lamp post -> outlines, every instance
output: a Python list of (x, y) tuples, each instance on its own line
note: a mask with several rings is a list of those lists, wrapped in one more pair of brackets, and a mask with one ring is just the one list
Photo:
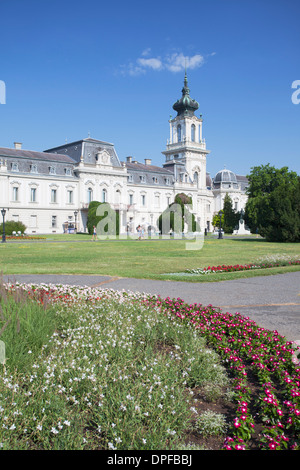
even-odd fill
[(3, 208), (1, 211), (1, 212), (3, 219), (3, 228), (2, 239), (2, 243), (5, 243), (6, 241), (5, 226), (5, 218), (6, 210)]
[(75, 231), (77, 234), (77, 219), (78, 211), (74, 211), (75, 223)]
[(222, 239), (223, 238), (221, 226), (222, 226), (221, 221), (222, 216), (223, 212), (221, 211), (219, 211), (219, 230), (218, 239)]

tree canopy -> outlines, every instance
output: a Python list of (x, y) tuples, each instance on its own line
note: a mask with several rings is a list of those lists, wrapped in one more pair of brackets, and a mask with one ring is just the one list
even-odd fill
[(288, 167), (276, 168), (268, 164), (254, 167), (248, 176), (249, 186), (247, 190), (248, 198), (245, 209), (245, 221), (252, 233), (258, 232), (269, 241), (286, 242), (300, 242), (300, 178), (296, 172), (289, 171)]
[(180, 193), (175, 196), (174, 202), (170, 204), (166, 210), (160, 215), (158, 221), (158, 225), (159, 229), (162, 234), (167, 234), (171, 231), (176, 233), (180, 233), (184, 231), (185, 224), (189, 225), (188, 226), (188, 230), (192, 232), (196, 232), (200, 230), (199, 224), (196, 222), (195, 217), (190, 211), (192, 207), (192, 198), (183, 193)]

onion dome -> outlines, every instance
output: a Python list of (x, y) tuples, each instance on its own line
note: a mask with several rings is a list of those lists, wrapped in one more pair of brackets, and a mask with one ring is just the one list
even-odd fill
[(185, 73), (184, 83), (184, 87), (182, 89), (182, 97), (174, 103), (173, 108), (177, 112), (177, 116), (184, 115), (190, 115), (190, 116), (194, 115), (194, 113), (199, 107), (199, 106), (198, 102), (192, 99), (189, 95), (190, 91), (188, 87), (187, 76)]

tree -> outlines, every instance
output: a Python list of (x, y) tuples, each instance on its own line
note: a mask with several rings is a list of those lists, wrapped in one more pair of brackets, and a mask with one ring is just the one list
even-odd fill
[[(105, 218), (107, 219), (107, 224), (103, 228), (103, 230), (100, 230), (100, 235), (108, 234), (115, 235), (119, 235), (119, 213), (113, 210), (108, 203), (103, 203), (96, 201), (92, 201), (89, 205), (88, 211), (87, 222), (87, 226), (89, 234), (93, 234), (93, 227), (96, 226)], [(97, 215), (97, 211), (99, 206), (104, 205), (104, 210), (103, 215)], [(117, 233), (113, 233), (115, 228)], [(113, 231), (111, 233), (111, 226)]]
[(232, 234), (239, 220), (239, 213), (236, 213), (233, 209), (232, 204), (232, 200), (228, 194), (227, 192), (224, 199), (223, 212), (224, 217), (223, 228), (224, 232)]
[[(212, 224), (215, 228), (219, 228), (220, 226), (220, 219), (219, 212), (216, 212), (213, 217)], [(221, 227), (225, 226), (224, 225), (224, 214), (222, 210), (221, 221)]]
[(252, 233), (258, 232), (269, 241), (288, 242), (300, 242), (300, 179), (296, 172), (290, 171), (285, 167), (278, 169), (268, 164), (257, 167), (253, 167), (251, 173), (248, 177), (249, 185), (247, 192), (248, 198), (245, 209), (245, 222), (249, 227)]
[[(180, 233), (184, 231), (184, 227), (185, 223), (188, 224), (188, 229), (193, 232), (200, 231), (199, 225), (196, 221), (194, 214), (191, 213), (190, 210), (192, 203), (192, 198), (183, 193), (180, 193), (175, 196), (174, 202), (170, 204), (166, 210), (160, 215), (158, 221), (158, 225), (159, 229), (162, 234), (167, 234), (171, 231), (176, 233)], [(167, 221), (164, 225), (163, 220)]]

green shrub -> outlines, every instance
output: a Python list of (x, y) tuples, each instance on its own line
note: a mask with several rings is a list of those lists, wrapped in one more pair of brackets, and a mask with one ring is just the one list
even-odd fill
[[(12, 235), (13, 232), (19, 232), (24, 233), (27, 227), (21, 222), (20, 221), (16, 222), (17, 221), (11, 221), (9, 220), (5, 222), (5, 234), (8, 235)], [(0, 226), (0, 232), (2, 235), (3, 231), (3, 223), (1, 223)]]

